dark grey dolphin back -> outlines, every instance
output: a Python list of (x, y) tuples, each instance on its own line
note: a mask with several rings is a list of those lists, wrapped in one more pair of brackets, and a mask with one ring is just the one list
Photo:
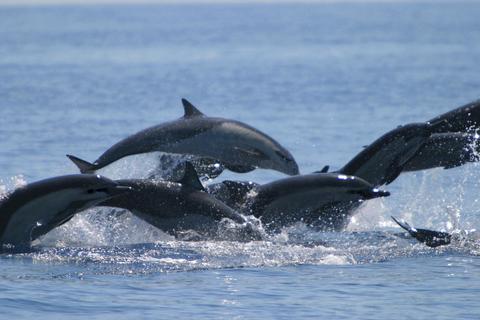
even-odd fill
[(431, 134), (431, 125), (426, 123), (416, 123), (399, 127), (385, 134), (366, 147), (343, 167), (337, 172), (345, 174), (357, 176), (362, 178), (371, 183), (375, 186), (379, 186), (390, 183), (396, 179), (410, 159), (415, 156)]
[(440, 115), (434, 118), (428, 122), (433, 123), (443, 122), (443, 124), (435, 129), (432, 133), (460, 132), (470, 132), (474, 131), (480, 127), (480, 100), (477, 100), (455, 109)]

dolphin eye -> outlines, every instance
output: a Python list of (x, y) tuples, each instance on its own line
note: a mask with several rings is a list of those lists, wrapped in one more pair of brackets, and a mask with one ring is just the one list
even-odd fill
[(274, 152), (281, 158), (286, 161), (290, 162), (293, 160), (291, 159), (283, 154), (283, 153), (277, 150)]

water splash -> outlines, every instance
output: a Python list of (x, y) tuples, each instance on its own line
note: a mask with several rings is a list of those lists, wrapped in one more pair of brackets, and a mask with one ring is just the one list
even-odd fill
[[(72, 220), (35, 241), (36, 251), (28, 253), (1, 256), (8, 259), (26, 259), (38, 263), (66, 263), (86, 266), (89, 273), (108, 273), (135, 274), (219, 268), (231, 268), (309, 264), (355, 264), (380, 262), (406, 256), (433, 255), (461, 252), (472, 255), (479, 255), (478, 241), (460, 241), (449, 247), (433, 249), (427, 247), (408, 237), (395, 234), (399, 230), (389, 217), (394, 215), (412, 222), (416, 226), (447, 231), (468, 230), (479, 226), (478, 212), (480, 208), (477, 193), (480, 175), (477, 164), (469, 164), (462, 167), (449, 170), (436, 169), (420, 173), (403, 175), (391, 185), (392, 197), (366, 201), (359, 209), (345, 232), (317, 232), (300, 223), (285, 229), (279, 234), (273, 235), (263, 234), (263, 240), (246, 242), (230, 241), (229, 236), (242, 232), (242, 227), (226, 219), (219, 224), (218, 233), (222, 240), (180, 241), (124, 211), (102, 208), (95, 208), (76, 215)], [(117, 163), (104, 169), (107, 175), (114, 178), (141, 177), (137, 168), (148, 167), (145, 163), (146, 159), (140, 157), (137, 162)], [(26, 183), (22, 176), (16, 176), (1, 184), (0, 189), (4, 195), (9, 190)], [(261, 223), (255, 217), (246, 217), (249, 223), (262, 231)], [(148, 155), (152, 161), (158, 161), (158, 156)], [(467, 232), (465, 240), (472, 234)], [(153, 174), (149, 170), (145, 175)]]
[(224, 168), (222, 164), (216, 161), (192, 155), (176, 154), (160, 152), (149, 152), (151, 153), (140, 154), (128, 156), (118, 160), (107, 166), (96, 171), (97, 173), (115, 180), (120, 179), (147, 179), (177, 181), (183, 176), (184, 170), (184, 163), (187, 161), (191, 162), (195, 168), (200, 178), (204, 181), (215, 178), (223, 172)]

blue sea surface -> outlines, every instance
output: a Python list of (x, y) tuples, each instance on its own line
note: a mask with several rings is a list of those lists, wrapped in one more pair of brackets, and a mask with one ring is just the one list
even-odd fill
[[(480, 6), (479, 2), (406, 2), (380, 3), (161, 5), (21, 6), (0, 6), (0, 191), (52, 176), (78, 172), (65, 156), (67, 152), (92, 161), (118, 140), (147, 127), (182, 116), (181, 97), (187, 98), (207, 115), (237, 119), (268, 133), (291, 151), (305, 174), (329, 165), (336, 170), (379, 136), (401, 124), (424, 121), (480, 97)], [(404, 174), (388, 187), (391, 197), (368, 201), (359, 210), (344, 233), (319, 233), (299, 224), (265, 241), (248, 242), (220, 241), (180, 242), (128, 214), (113, 218), (96, 209), (80, 214), (38, 241), (35, 252), (0, 255), (0, 319), (33, 318), (59, 318), (122, 319), (130, 318), (279, 319), (308, 318), (355, 319), (480, 319), (480, 242), (473, 240), (435, 249), (393, 234), (401, 230), (389, 219), (391, 215), (406, 219), (416, 226), (446, 231), (480, 229), (480, 165), (471, 163), (459, 168)], [(285, 176), (265, 169), (242, 175), (225, 172), (218, 179), (251, 179), (262, 184)], [(131, 159), (102, 173), (114, 178), (138, 172), (146, 159)]]

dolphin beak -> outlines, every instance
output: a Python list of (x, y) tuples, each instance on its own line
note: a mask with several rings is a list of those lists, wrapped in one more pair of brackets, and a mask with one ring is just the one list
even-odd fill
[(374, 188), (365, 192), (364, 197), (365, 195), (366, 199), (372, 199), (381, 197), (385, 197), (390, 196), (390, 192)]
[(298, 164), (294, 161), (292, 161), (289, 163), (289, 167), (283, 172), (289, 175), (298, 175), (300, 173), (299, 170)]

